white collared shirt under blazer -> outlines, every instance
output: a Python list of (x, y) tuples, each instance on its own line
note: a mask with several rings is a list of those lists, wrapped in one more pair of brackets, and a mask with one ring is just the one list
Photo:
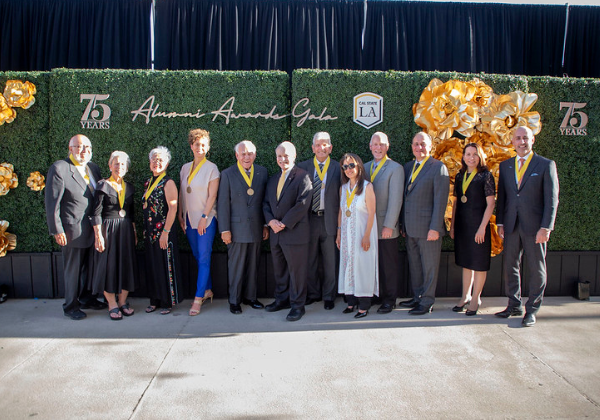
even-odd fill
[[(215, 164), (207, 160), (194, 177), (190, 184), (191, 189), (191, 193), (187, 193), (188, 181), (188, 177), (192, 168), (193, 162), (189, 162), (183, 165), (180, 172), (180, 200), (179, 204), (182, 209), (184, 217), (188, 217), (192, 227), (196, 228), (204, 211), (208, 197), (208, 190), (210, 182), (220, 177), (220, 172)], [(212, 221), (213, 217), (216, 217), (216, 200), (211, 210), (207, 215), (207, 227)]]

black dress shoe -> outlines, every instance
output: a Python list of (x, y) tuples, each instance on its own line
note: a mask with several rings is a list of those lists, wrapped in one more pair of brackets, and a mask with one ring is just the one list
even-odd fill
[(469, 305), (470, 303), (470, 301), (466, 301), (462, 306), (458, 306), (458, 305), (453, 307), (452, 310), (454, 312), (461, 312), (465, 311), (465, 307)]
[(270, 304), (265, 306), (265, 310), (268, 312), (275, 312), (286, 309), (289, 309), (290, 307), (289, 303), (279, 302), (275, 301)]
[(412, 309), (408, 312), (411, 315), (422, 315), (427, 314), (432, 312), (433, 308), (433, 306), (426, 306), (419, 304), (418, 306)]
[(324, 309), (326, 310), (330, 310), (334, 309), (335, 305), (334, 301), (332, 300), (325, 300), (324, 303)]
[(344, 314), (346, 314), (354, 312), (355, 307), (347, 307), (341, 312)]
[(86, 318), (87, 315), (82, 311), (78, 309), (70, 312), (64, 312), (64, 315), (72, 319), (73, 320), (80, 320)]
[(523, 310), (517, 307), (508, 307), (504, 310), (496, 313), (494, 315), (501, 318), (508, 318), (511, 316), (519, 316), (523, 315)]
[(357, 319), (366, 317), (368, 314), (368, 310), (364, 312), (357, 312), (354, 316), (354, 318), (358, 318)]
[(98, 301), (97, 299), (91, 299), (85, 303), (81, 303), (81, 308), (84, 309), (88, 309), (99, 310), (106, 309), (109, 305), (105, 302)]
[(522, 321), (522, 326), (525, 327), (529, 327), (533, 326), (536, 322), (536, 318), (534, 314), (532, 313), (526, 313)]
[(403, 307), (410, 308), (414, 308), (420, 305), (419, 301), (413, 298), (414, 299), (399, 302), (399, 305)]
[(390, 313), (394, 308), (395, 310), (395, 306), (394, 304), (384, 303), (378, 308), (377, 313), (383, 314)]
[(305, 301), (305, 305), (309, 305), (316, 302), (320, 302), (321, 300), (322, 299), (318, 298), (307, 297)]
[(296, 321), (300, 320), (305, 313), (305, 311), (304, 307), (300, 308), (293, 308), (288, 314), (286, 318), (287, 321)]
[(242, 301), (243, 304), (250, 306), (254, 309), (263, 309), (264, 307), (264, 306), (261, 302), (256, 299), (252, 300), (244, 299)]
[(234, 304), (230, 304), (230, 312), (233, 314), (241, 314), (242, 312), (241, 305)]

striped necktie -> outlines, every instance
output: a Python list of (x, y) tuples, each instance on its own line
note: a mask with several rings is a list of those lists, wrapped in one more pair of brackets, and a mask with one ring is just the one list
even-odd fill
[[(321, 180), (316, 170), (315, 175), (313, 181), (313, 198), (312, 211), (315, 212), (319, 211), (321, 202), (321, 190), (323, 185)], [(322, 173), (323, 168), (323, 164), (319, 163), (319, 169)]]

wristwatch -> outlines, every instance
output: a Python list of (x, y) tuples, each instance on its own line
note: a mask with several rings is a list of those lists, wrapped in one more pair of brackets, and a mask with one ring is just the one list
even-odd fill
[(201, 214), (201, 218), (207, 219), (205, 218), (207, 218), (207, 214), (206, 216), (203, 212), (203, 214)]

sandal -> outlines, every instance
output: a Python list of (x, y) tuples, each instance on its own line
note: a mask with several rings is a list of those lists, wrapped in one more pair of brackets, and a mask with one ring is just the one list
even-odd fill
[(122, 320), (123, 319), (123, 315), (118, 307), (114, 307), (116, 308), (111, 309), (108, 311), (109, 315), (109, 318), (114, 321)]
[(145, 310), (146, 313), (151, 313), (157, 310), (157, 306), (151, 305), (149, 305)]
[(202, 299), (203, 304), (206, 301), (210, 299), (211, 304), (214, 296), (214, 294), (211, 289), (207, 290), (206, 289), (204, 297)]
[(128, 317), (134, 315), (134, 309), (130, 307), (129, 303), (126, 303), (119, 308), (124, 316)]
[[(190, 310), (189, 311), (189, 316), (196, 316), (200, 313), (202, 304), (203, 302), (203, 298), (199, 297), (195, 297), (194, 301)], [(198, 309), (194, 309), (194, 305), (198, 304)]]
[(161, 315), (166, 315), (170, 313), (171, 313), (172, 309), (173, 308), (162, 308), (160, 312)]

